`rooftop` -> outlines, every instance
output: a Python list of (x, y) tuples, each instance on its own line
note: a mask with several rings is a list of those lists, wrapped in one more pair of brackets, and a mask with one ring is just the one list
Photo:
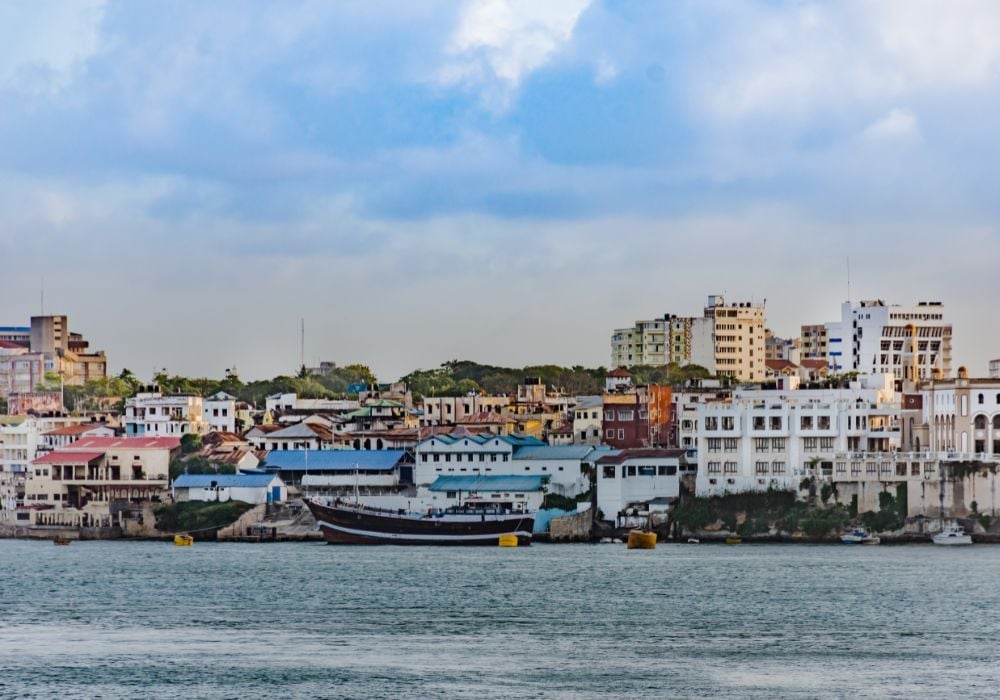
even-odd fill
[(541, 490), (549, 478), (545, 475), (504, 475), (482, 476), (471, 475), (465, 476), (440, 476), (430, 485), (429, 490), (437, 492), (459, 491), (468, 493), (477, 492), (535, 492)]
[(75, 465), (84, 464), (88, 464), (104, 457), (105, 453), (98, 451), (87, 451), (73, 452), (61, 450), (57, 450), (34, 460), (32, 464), (71, 464)]
[(74, 450), (95, 449), (105, 450), (114, 449), (174, 449), (180, 447), (180, 439), (172, 437), (158, 437), (154, 438), (136, 437), (85, 437), (62, 449), (67, 450)]
[(278, 476), (274, 474), (182, 474), (175, 479), (172, 485), (175, 488), (211, 488), (215, 487), (224, 488), (240, 487), (245, 488), (256, 488), (267, 487)]
[(70, 436), (81, 435), (92, 430), (99, 429), (112, 429), (104, 423), (81, 423), (67, 426), (43, 433), (44, 436)]
[(403, 450), (281, 450), (269, 452), (261, 469), (284, 471), (339, 471), (343, 472), (364, 471), (392, 471), (407, 453)]
[(649, 459), (680, 458), (686, 454), (686, 449), (637, 448), (631, 449), (616, 450), (602, 456), (597, 461), (598, 464), (620, 464), (628, 460), (641, 459)]

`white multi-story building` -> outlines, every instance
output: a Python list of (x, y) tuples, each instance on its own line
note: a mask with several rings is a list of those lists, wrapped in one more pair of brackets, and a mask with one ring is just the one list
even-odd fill
[[(51, 448), (46, 445), (45, 434), (55, 430), (78, 424), (83, 418), (57, 415), (42, 417), (29, 416), (20, 421), (7, 424), (0, 427), (0, 509), (9, 513), (15, 509), (23, 506), (25, 491), (25, 482), (31, 470), (32, 461), (38, 456)], [(1, 514), (0, 519), (10, 519)]]
[(208, 432), (209, 426), (204, 417), (204, 405), (202, 397), (188, 394), (164, 395), (157, 391), (139, 393), (135, 396), (126, 400), (123, 422), (126, 437), (180, 437), (188, 433), (203, 434)]
[(233, 433), (237, 431), (236, 420), (236, 398), (225, 392), (221, 391), (203, 400), (203, 420), (212, 431)]
[(666, 511), (680, 495), (680, 478), (686, 465), (683, 449), (670, 449), (640, 448), (606, 452), (595, 459), (598, 510), (603, 519), (618, 521), (624, 510), (642, 503), (651, 512), (655, 510)]
[(862, 377), (848, 389), (736, 391), (731, 401), (702, 403), (697, 408), (697, 438), (698, 470), (695, 492), (701, 496), (768, 490), (797, 490), (802, 477), (818, 468), (822, 475), (833, 474), (836, 453), (888, 452), (898, 451), (900, 444), (900, 404), (889, 375)]
[(841, 307), (841, 321), (826, 324), (827, 334), (828, 361), (831, 371), (844, 372), (855, 371), (862, 374), (889, 374), (898, 380), (908, 379), (912, 381), (951, 376), (952, 368), (952, 325), (946, 321), (943, 305), (939, 302), (920, 302), (915, 306), (887, 305), (883, 300), (867, 300), (854, 304), (846, 301)]

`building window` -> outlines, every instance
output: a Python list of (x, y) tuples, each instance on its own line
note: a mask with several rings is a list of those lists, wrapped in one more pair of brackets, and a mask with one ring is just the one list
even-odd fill
[(707, 469), (709, 474), (719, 474), (721, 471), (721, 462), (708, 462)]
[(604, 415), (604, 419), (607, 421), (614, 421), (614, 412), (612, 411), (605, 411)]
[(777, 452), (781, 452), (785, 450), (785, 438), (773, 438), (771, 441), (771, 446), (773, 451)]
[(724, 469), (726, 474), (736, 474), (738, 470), (738, 463), (733, 461), (727, 461), (724, 465)]
[(769, 463), (765, 461), (757, 461), (755, 464), (755, 470), (756, 474), (767, 474), (769, 470)]
[(618, 411), (618, 421), (632, 421), (634, 418), (634, 411)]
[(779, 416), (770, 416), (770, 430), (782, 430), (782, 418)]
[(721, 448), (722, 439), (718, 438), (707, 438), (707, 448), (709, 452), (719, 452)]
[(603, 467), (602, 478), (616, 478), (616, 470), (615, 466), (611, 465), (607, 465)]
[(803, 446), (804, 450), (809, 451), (815, 451), (817, 448), (817, 438), (805, 438), (803, 441)]
[(768, 452), (770, 445), (770, 440), (767, 438), (755, 438), (755, 448), (757, 452)]
[(736, 438), (725, 438), (723, 441), (724, 452), (729, 453), (733, 453), (737, 451), (738, 441)]
[(772, 470), (773, 474), (780, 475), (784, 474), (786, 466), (784, 461), (775, 461), (772, 465)]
[(614, 439), (615, 435), (615, 430), (613, 429), (607, 429), (606, 432), (606, 438), (609, 439)]
[(625, 438), (625, 433), (624, 429), (619, 429), (618, 432), (618, 439), (622, 440), (623, 439)]
[(877, 474), (877, 464), (874, 462), (866, 462), (866, 474)]
[(713, 416), (705, 417), (705, 430), (718, 430), (718, 418)]
[(819, 439), (820, 446), (820, 450), (827, 451), (832, 451), (834, 447), (834, 438), (830, 437), (825, 437)]

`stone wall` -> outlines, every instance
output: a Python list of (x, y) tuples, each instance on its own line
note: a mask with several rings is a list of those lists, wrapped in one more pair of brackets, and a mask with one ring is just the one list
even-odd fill
[(550, 523), (550, 540), (556, 542), (590, 541), (592, 537), (593, 523), (593, 513), (590, 509), (573, 515), (555, 518)]

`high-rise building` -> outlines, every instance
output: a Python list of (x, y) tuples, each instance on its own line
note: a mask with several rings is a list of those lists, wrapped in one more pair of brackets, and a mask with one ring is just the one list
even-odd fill
[(883, 300), (867, 300), (853, 304), (846, 301), (842, 306), (841, 321), (827, 324), (828, 361), (831, 370), (837, 372), (855, 371), (864, 374), (891, 374), (898, 380), (909, 379), (928, 379), (951, 376), (952, 368), (952, 325), (945, 320), (944, 307), (940, 302), (920, 302), (915, 306), (888, 305)]
[(107, 360), (104, 352), (88, 352), (89, 344), (81, 334), (68, 332), (68, 316), (34, 316), (28, 327), (0, 327), (0, 397), (5, 397), (11, 393), (33, 392), (37, 384), (43, 382), (47, 373), (59, 375), (66, 385), (81, 385), (88, 381), (107, 377)]
[(710, 295), (702, 317), (684, 317), (667, 314), (659, 318), (636, 322), (634, 327), (613, 330), (611, 362), (613, 367), (663, 366), (673, 362), (681, 365), (696, 364), (712, 372), (746, 382), (758, 382), (764, 380), (765, 362), (764, 329), (765, 319), (764, 308), (750, 303), (727, 304), (721, 295)]
[(801, 326), (799, 347), (800, 351), (800, 357), (804, 359), (826, 359), (829, 353), (828, 332), (826, 324), (811, 324)]

